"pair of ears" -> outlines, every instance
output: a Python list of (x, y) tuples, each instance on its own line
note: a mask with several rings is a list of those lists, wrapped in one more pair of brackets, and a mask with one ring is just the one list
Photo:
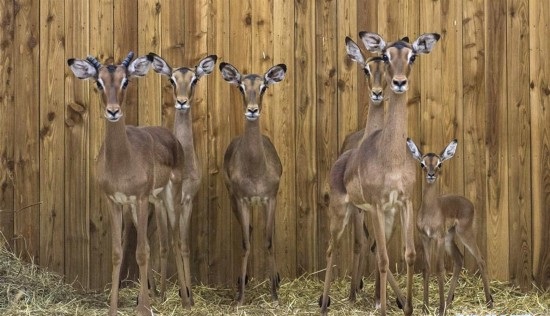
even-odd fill
[[(436, 43), (440, 39), (440, 35), (436, 33), (424, 33), (417, 38), (411, 45), (412, 50), (414, 54), (427, 54), (431, 52)], [(374, 53), (382, 54), (388, 46), (387, 42), (377, 33), (367, 32), (360, 32), (359, 36), (368, 51)], [(366, 60), (363, 55), (359, 47), (350, 37), (346, 37), (346, 50), (348, 55), (352, 60), (362, 64), (366, 64)], [(400, 40), (404, 42), (409, 42), (408, 36)]]
[[(458, 142), (456, 139), (453, 139), (438, 156), (440, 160), (440, 162), (442, 162), (449, 159), (453, 157), (455, 153), (457, 148)], [(412, 139), (408, 138), (407, 141), (407, 145), (412, 155), (416, 160), (421, 161), (425, 155), (420, 151)]]

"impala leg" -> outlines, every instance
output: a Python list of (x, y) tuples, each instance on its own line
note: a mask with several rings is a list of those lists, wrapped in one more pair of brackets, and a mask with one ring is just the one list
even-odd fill
[(364, 253), (366, 253), (366, 237), (365, 233), (363, 229), (364, 225), (364, 215), (363, 211), (353, 206), (348, 206), (352, 209), (351, 213), (353, 217), (354, 235), (354, 239), (353, 258), (352, 267), (351, 282), (349, 300), (353, 302), (356, 300), (356, 294), (360, 287), (360, 283), (362, 275), (360, 270), (363, 265), (364, 261)]
[(245, 202), (239, 201), (238, 205), (239, 209), (240, 220), (242, 233), (242, 245), (243, 249), (241, 269), (240, 280), (238, 286), (239, 286), (237, 298), (237, 303), (239, 306), (243, 304), (245, 295), (244, 293), (246, 281), (247, 267), (248, 258), (250, 251), (250, 211), (249, 207)]
[(445, 274), (444, 257), (445, 253), (444, 249), (445, 245), (443, 238), (438, 238), (437, 241), (436, 257), (437, 259), (437, 275), (438, 283), (439, 303), (439, 307), (438, 311), (439, 315), (444, 315), (446, 310), (445, 301), (444, 290), (445, 278)]
[(268, 201), (266, 209), (267, 210), (266, 219), (266, 235), (265, 237), (269, 263), (269, 269), (271, 284), (271, 296), (273, 301), (278, 301), (278, 296), (277, 291), (279, 287), (280, 280), (277, 270), (273, 244), (274, 233), (275, 229), (275, 220), (276, 200), (277, 199), (273, 198)]
[(111, 224), (112, 246), (112, 276), (111, 293), (109, 313), (110, 316), (115, 316), (117, 313), (118, 296), (120, 275), (120, 269), (122, 261), (122, 222), (122, 208), (120, 208), (113, 202), (109, 198), (109, 203), (111, 215)]
[(449, 291), (447, 296), (446, 307), (449, 308), (454, 298), (454, 294), (459, 276), (462, 269), (463, 263), (463, 257), (454, 241), (455, 229), (454, 227), (450, 229), (445, 238), (445, 248), (447, 252), (452, 258), (454, 263), (452, 280), (451, 281)]
[[(169, 240), (168, 231), (168, 225), (166, 212), (167, 212), (163, 203), (158, 203), (158, 201), (155, 205), (155, 219), (157, 223), (157, 229), (159, 241), (160, 271), (160, 297), (162, 302), (166, 299), (165, 295), (166, 291), (166, 281), (168, 249)], [(154, 278), (150, 274), (150, 281), (154, 282)]]
[(378, 269), (380, 277), (380, 315), (386, 315), (386, 304), (387, 300), (386, 296), (387, 276), (389, 269), (389, 262), (386, 245), (385, 230), (385, 220), (381, 210), (380, 206), (377, 206), (377, 210), (372, 213), (373, 225), (377, 248), (377, 253)]
[(421, 238), (423, 249), (424, 260), (423, 273), (423, 310), (425, 314), (429, 314), (429, 281), (431, 270), (431, 255), (430, 238), (422, 233)]
[(481, 252), (477, 244), (475, 235), (472, 231), (465, 233), (457, 230), (457, 233), (461, 240), (476, 260), (482, 278), (486, 300), (487, 307), (492, 308), (493, 306), (493, 300), (490, 289), (489, 284), (489, 280), (487, 275), (486, 266), (485, 262), (481, 254)]
[[(331, 206), (330, 227), (330, 237), (326, 254), (327, 267), (326, 267), (324, 284), (323, 293), (319, 301), (322, 315), (327, 315), (330, 304), (329, 291), (332, 280), (333, 262), (333, 258), (334, 250), (338, 248), (339, 242), (350, 216), (349, 212), (345, 204), (339, 204), (335, 206)], [(331, 204), (334, 202), (331, 199)]]
[(192, 287), (190, 265), (190, 258), (189, 235), (191, 218), (192, 206), (192, 200), (185, 200), (183, 207), (183, 213), (180, 219), (180, 237), (182, 241), (181, 245), (182, 247), (183, 264), (185, 276), (186, 291), (188, 292), (189, 300), (191, 307), (194, 303), (192, 292)]
[(190, 306), (190, 302), (189, 298), (186, 284), (183, 259), (182, 248), (182, 240), (180, 228), (182, 213), (182, 206), (179, 202), (175, 204), (174, 212), (171, 217), (169, 214), (170, 232), (170, 236), (172, 248), (175, 255), (176, 265), (178, 278), (178, 282), (180, 287), (180, 291), (181, 303), (182, 307), (186, 308)]
[(404, 218), (404, 222), (402, 222), (402, 230), (404, 234), (405, 246), (405, 259), (407, 266), (407, 291), (406, 302), (403, 310), (405, 315), (411, 315), (413, 311), (412, 300), (413, 278), (414, 270), (414, 266), (416, 258), (416, 252), (414, 242), (414, 216), (412, 204), (411, 200), (407, 198)]
[(148, 219), (148, 204), (147, 197), (140, 197), (137, 201), (137, 217), (138, 215), (137, 236), (136, 258), (139, 268), (139, 273), (140, 291), (138, 299), (138, 305), (136, 311), (138, 315), (151, 315), (150, 301), (147, 283), (149, 270), (148, 268), (150, 252), (147, 235)]

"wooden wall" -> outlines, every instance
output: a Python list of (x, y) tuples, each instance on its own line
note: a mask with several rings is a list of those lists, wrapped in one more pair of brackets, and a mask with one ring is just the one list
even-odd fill
[[(550, 287), (550, 102), (550, 2), (536, 0), (468, 1), (293, 0), (162, 0), (68, 0), (62, 1), (0, 0), (0, 229), (14, 252), (89, 288), (100, 288), (110, 281), (110, 235), (108, 213), (95, 178), (94, 164), (105, 131), (95, 85), (75, 79), (66, 64), (67, 58), (94, 55), (103, 63), (118, 62), (131, 50), (140, 55), (155, 51), (176, 66), (192, 66), (204, 55), (215, 54), (244, 72), (262, 73), (276, 63), (287, 63), (287, 78), (267, 92), (261, 128), (274, 141), (284, 165), (276, 221), (276, 256), (282, 277), (291, 278), (324, 270), (328, 227), (327, 214), (328, 197), (327, 175), (345, 135), (363, 126), (367, 113), (364, 75), (345, 55), (344, 38), (348, 35), (358, 41), (358, 31), (376, 31), (390, 41), (405, 36), (415, 38), (423, 32), (438, 32), (443, 36), (431, 54), (418, 58), (409, 93), (409, 134), (426, 151), (438, 151), (455, 137), (459, 140), (458, 155), (446, 164), (441, 182), (442, 191), (466, 194), (477, 206), (478, 236), (492, 279), (509, 280), (528, 290), (533, 279), (542, 287)], [(220, 173), (223, 153), (231, 138), (244, 130), (239, 91), (225, 83), (217, 70), (199, 85), (193, 109), (195, 140), (204, 179), (194, 207), (192, 238), (193, 273), (197, 282), (234, 285), (240, 259), (240, 230), (230, 211), (227, 193)], [(125, 121), (131, 124), (173, 126), (173, 102), (168, 81), (152, 72), (130, 84)], [(263, 213), (253, 215), (254, 234), (252, 242), (251, 275), (263, 278)], [(350, 269), (351, 233), (346, 231), (337, 262), (340, 276)], [(390, 251), (394, 267), (401, 264), (399, 238), (394, 238)], [(415, 208), (420, 202), (421, 182), (415, 190)], [(466, 256), (466, 267), (476, 268), (471, 256)]]

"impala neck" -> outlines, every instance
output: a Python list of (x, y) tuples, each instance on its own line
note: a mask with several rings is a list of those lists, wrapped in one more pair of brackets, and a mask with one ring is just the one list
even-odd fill
[[(436, 201), (437, 197), (439, 196), (439, 192), (437, 184), (437, 182), (431, 183), (426, 182), (428, 181), (424, 181), (424, 186), (422, 192), (422, 205), (428, 205)], [(436, 208), (430, 207), (421, 207), (420, 212), (426, 213), (426, 212)]]
[(365, 132), (364, 139), (373, 132), (383, 128), (385, 112), (383, 103), (381, 104), (376, 104), (371, 100), (369, 103), (369, 107), (367, 117), (365, 128)]
[(176, 110), (175, 115), (174, 128), (174, 132), (175, 136), (178, 140), (182, 146), (184, 152), (185, 160), (184, 166), (185, 170), (193, 170), (198, 169), (197, 162), (197, 157), (195, 151), (193, 134), (191, 109), (184, 111), (180, 110)]
[(384, 147), (384, 151), (383, 152), (384, 156), (394, 157), (388, 161), (394, 165), (401, 166), (407, 157), (406, 141), (407, 135), (407, 119), (408, 115), (407, 106), (407, 93), (397, 94), (391, 92), (389, 98), (389, 104), (387, 118), (382, 136), (382, 143)]
[(247, 165), (246, 169), (251, 171), (258, 172), (262, 172), (266, 168), (264, 148), (263, 145), (263, 139), (260, 128), (260, 118), (254, 121), (250, 121), (246, 120), (244, 133), (241, 142), (241, 151), (244, 157), (248, 160), (246, 161)]
[[(106, 128), (104, 144), (105, 150), (105, 162), (114, 162), (120, 161), (125, 163), (123, 164), (127, 166), (127, 162), (133, 159), (126, 131), (125, 121), (123, 116), (116, 122), (106, 121)], [(113, 166), (109, 163), (108, 166), (119, 169), (120, 166)]]

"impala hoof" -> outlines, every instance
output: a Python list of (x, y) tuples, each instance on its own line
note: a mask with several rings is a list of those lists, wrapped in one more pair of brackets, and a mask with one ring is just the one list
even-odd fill
[(399, 309), (403, 310), (403, 305), (404, 307), (403, 303), (398, 299), (400, 298), (396, 298), (396, 304)]
[[(318, 302), (319, 306), (323, 309), (323, 295), (321, 295)], [(329, 295), (327, 298), (327, 303), (326, 308), (330, 307), (331, 299)]]
[[(249, 281), (249, 279), (248, 275), (245, 275), (245, 281), (244, 285), (247, 285)], [(237, 281), (237, 285), (239, 286), (241, 285), (241, 281), (242, 277), (238, 277)]]
[(364, 286), (364, 283), (362, 279), (360, 279), (359, 288), (359, 290), (363, 290)]

